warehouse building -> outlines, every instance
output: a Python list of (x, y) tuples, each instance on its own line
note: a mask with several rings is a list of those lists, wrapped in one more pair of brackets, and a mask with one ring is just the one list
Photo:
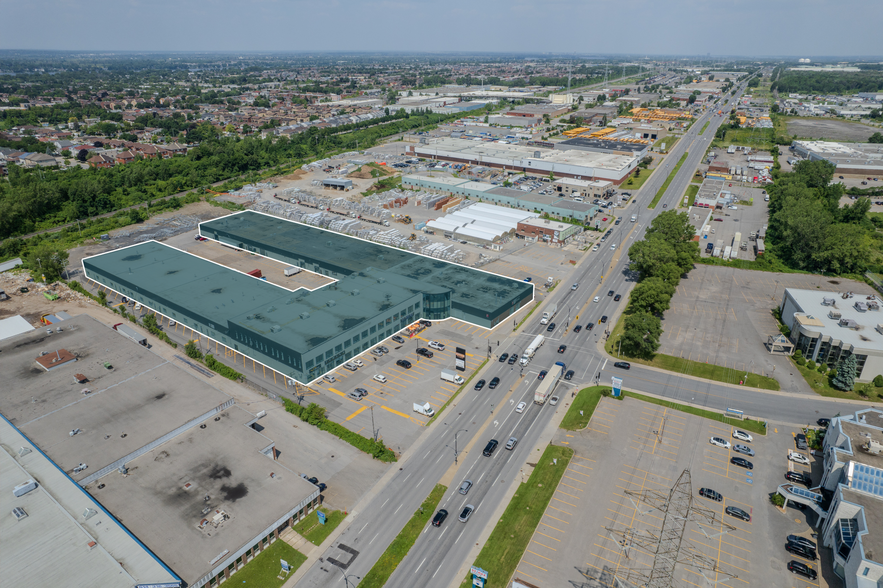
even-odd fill
[(518, 237), (531, 241), (542, 241), (554, 244), (565, 243), (572, 237), (582, 232), (582, 227), (576, 225), (538, 218), (529, 218), (518, 223), (517, 228), (517, 233)]
[(613, 192), (613, 183), (599, 180), (580, 180), (569, 178), (564, 178), (553, 181), (553, 187), (557, 192), (576, 197), (595, 198), (600, 198)]
[(486, 328), (495, 327), (533, 299), (533, 286), (516, 280), (259, 213), (247, 211), (200, 224), (200, 234), (234, 248), (249, 251), (279, 261), (283, 267), (295, 266), (339, 280), (312, 292), (302, 289), (291, 291), (156, 242), (149, 242), (83, 259), (85, 276), (297, 381), (309, 383), (420, 319), (433, 320), (455, 318)]
[(781, 307), (781, 321), (791, 329), (790, 339), (803, 354), (806, 359), (833, 367), (841, 360), (852, 354), (857, 359), (856, 382), (867, 382), (883, 372), (883, 314), (880, 309), (880, 302), (876, 297), (788, 288), (784, 292)]
[(598, 207), (590, 203), (577, 201), (555, 195), (546, 195), (514, 189), (482, 182), (473, 182), (449, 176), (431, 176), (409, 175), (402, 178), (402, 186), (408, 189), (433, 191), (471, 199), (487, 203), (563, 218), (572, 218), (584, 223), (591, 221), (598, 214)]
[[(0, 505), (6, 514), (0, 522), (0, 566), (9, 586), (164, 586), (216, 586), (280, 537), (280, 533), (319, 506), (320, 490), (279, 461), (275, 443), (255, 426), (262, 417), (238, 406), (234, 399), (191, 374), (185, 365), (172, 363), (85, 314), (66, 321), (61, 331), (26, 333), (0, 343), (7, 371), (4, 392), (0, 397), (0, 444), (0, 478), (8, 485), (0, 495)], [(75, 350), (82, 360), (48, 371), (33, 369), (35, 356), (65, 348)], [(16, 497), (11, 489), (33, 478), (36, 489)], [(24, 511), (18, 521), (10, 515), (16, 507)]]
[(490, 167), (545, 176), (552, 174), (556, 177), (609, 181), (617, 185), (625, 181), (635, 169), (640, 159), (636, 156), (575, 150), (545, 149), (533, 146), (474, 141), (451, 138), (439, 138), (408, 147), (410, 153), (423, 158)]
[(649, 154), (651, 143), (648, 139), (636, 139), (625, 137), (620, 137), (611, 139), (582, 137), (575, 137), (555, 144), (555, 149), (562, 150), (574, 150), (590, 152), (631, 156), (641, 159)]
[(836, 166), (836, 174), (850, 174), (862, 176), (876, 176), (883, 175), (883, 144), (863, 143), (843, 143), (823, 141), (793, 141), (790, 150), (801, 157), (811, 161), (820, 160), (828, 161)]
[(525, 212), (484, 203), (476, 203), (434, 220), (427, 221), (427, 227), (441, 231), (446, 237), (480, 245), (490, 245), (498, 242), (507, 237), (513, 236), (522, 220), (539, 216), (533, 212)]

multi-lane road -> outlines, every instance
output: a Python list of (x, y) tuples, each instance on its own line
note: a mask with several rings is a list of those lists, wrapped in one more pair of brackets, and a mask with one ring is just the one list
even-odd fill
[[(453, 464), (455, 441), (461, 452), (457, 469), (439, 506), (450, 512), (442, 527), (427, 527), (387, 584), (391, 586), (419, 585), (425, 588), (441, 588), (459, 581), (460, 569), (485, 526), (492, 523), (493, 514), (555, 411), (551, 406), (532, 403), (538, 372), (561, 360), (576, 372), (573, 381), (584, 385), (599, 376), (605, 384), (613, 374), (623, 378), (624, 387), (716, 409), (736, 408), (757, 417), (786, 422), (814, 422), (818, 416), (850, 411), (849, 405), (816, 397), (763, 392), (690, 378), (635, 365), (628, 372), (614, 368), (598, 342), (612, 322), (596, 324), (601, 315), (614, 316), (620, 305), (624, 305), (635, 278), (628, 270), (627, 247), (643, 237), (650, 222), (660, 212), (676, 207), (719, 125), (727, 118), (715, 115), (718, 109), (727, 111), (744, 89), (742, 85), (735, 96), (699, 117), (677, 144), (664, 163), (634, 196), (625, 216), (638, 215), (637, 221), (620, 224), (589, 262), (574, 270), (572, 281), (580, 285), (574, 290), (564, 283), (549, 297), (558, 307), (555, 331), (547, 332), (539, 317), (532, 317), (523, 330), (502, 341), (497, 353), (521, 353), (538, 332), (548, 337), (526, 369), (499, 362), (489, 363), (481, 377), (489, 381), (496, 376), (502, 380), (496, 390), (467, 391), (425, 432), (404, 463), (362, 510), (318, 563), (308, 570), (297, 586), (328, 587), (363, 578), (431, 490)], [(654, 211), (646, 208), (684, 151), (689, 155)], [(501, 443), (491, 458), (481, 455), (486, 442), (493, 438)], [(466, 503), (476, 507), (467, 523), (457, 521)], [(457, 492), (463, 479), (470, 479), (474, 484), (465, 497)], [(514, 450), (505, 450), (506, 439), (513, 436), (519, 440)], [(573, 388), (563, 381), (555, 393), (566, 394)], [(606, 293), (611, 290), (624, 296), (618, 303)], [(520, 400), (528, 404), (521, 414), (514, 410)], [(568, 345), (565, 353), (557, 353), (560, 343)], [(572, 332), (577, 323), (584, 326), (580, 333)], [(711, 121), (702, 136), (699, 132), (707, 121)], [(596, 323), (592, 330), (585, 329), (587, 323)]]

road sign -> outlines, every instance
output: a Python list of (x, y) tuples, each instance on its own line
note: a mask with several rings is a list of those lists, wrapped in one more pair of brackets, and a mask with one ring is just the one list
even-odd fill
[(617, 378), (612, 376), (612, 379), (613, 397), (620, 397), (621, 393), (622, 379)]
[(488, 572), (482, 569), (472, 565), (471, 569), (471, 573), (473, 577), (472, 584), (477, 588), (484, 588), (486, 582), (488, 577)]
[(326, 514), (321, 511), (317, 511), (318, 519), (321, 524), (326, 524)]
[(281, 567), (284, 572), (288, 572), (290, 571), (290, 567), (289, 563), (282, 559), (280, 559)]

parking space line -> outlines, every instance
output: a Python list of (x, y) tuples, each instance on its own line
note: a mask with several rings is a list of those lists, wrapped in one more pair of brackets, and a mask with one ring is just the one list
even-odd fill
[(410, 415), (406, 414), (390, 408), (386, 406), (381, 406), (381, 408), (387, 411), (410, 420)]
[(571, 472), (576, 474), (585, 476), (586, 477), (590, 477), (589, 474), (587, 474), (580, 472), (568, 469), (568, 471), (572, 471)]
[(586, 484), (587, 484), (587, 482), (570, 477), (565, 474), (564, 477), (565, 477), (579, 483)]
[(541, 543), (540, 543), (534, 539), (532, 539), (531, 543), (535, 543), (540, 546), (553, 551), (557, 551), (557, 549), (547, 546)]
[(561, 540), (550, 536), (543, 533), (539, 531), (537, 531), (537, 534), (543, 535), (543, 536), (558, 542), (561, 542)]
[(345, 421), (348, 421), (352, 419), (359, 414), (368, 408), (367, 406), (363, 405), (346, 418)]
[(525, 563), (532, 566), (537, 568), (543, 571), (548, 573), (548, 570), (545, 569), (541, 567), (531, 563), (523, 559), (522, 558), (522, 563)]
[(545, 556), (543, 556), (529, 549), (524, 550), (532, 554), (547, 560), (548, 561), (553, 561), (553, 560)]
[(565, 533), (565, 531), (554, 527), (547, 523), (543, 522), (541, 524), (548, 528), (561, 533)]
[[(649, 474), (651, 473), (646, 470), (645, 470), (626, 464), (622, 464), (626, 467)], [(671, 481), (671, 479), (661, 475), (653, 474), (657, 477), (666, 480)]]
[(567, 502), (555, 496), (552, 496), (553, 499), (573, 507), (578, 509), (577, 505)]
[(573, 514), (569, 512), (553, 506), (549, 505), (548, 508), (553, 509), (557, 511), (565, 514), (569, 516), (573, 516)]
[(572, 466), (576, 466), (584, 468), (591, 470), (593, 470), (593, 468), (589, 466), (585, 466), (577, 463), (571, 463)]
[[(573, 495), (567, 493), (559, 489), (558, 492), (560, 492), (560, 493), (571, 497), (575, 499), (580, 499), (580, 497)], [(564, 485), (566, 484), (561, 484)]]
[[(547, 516), (561, 522), (569, 525), (570, 523), (561, 519), (558, 518), (551, 515), (547, 512), (543, 514), (545, 515), (543, 516)], [(552, 508), (554, 507), (549, 507)], [(560, 509), (555, 509), (558, 510)], [(569, 514), (571, 513), (566, 513)]]

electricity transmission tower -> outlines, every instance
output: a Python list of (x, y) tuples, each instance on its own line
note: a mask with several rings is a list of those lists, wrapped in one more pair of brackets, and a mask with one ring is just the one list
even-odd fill
[[(702, 553), (684, 537), (688, 523), (695, 523), (709, 540), (737, 529), (721, 520), (715, 512), (693, 504), (692, 486), (690, 470), (686, 468), (669, 491), (645, 490), (641, 492), (624, 491), (639, 515), (644, 515), (654, 512), (663, 513), (663, 521), (659, 534), (630, 527), (623, 529), (605, 528), (618, 544), (625, 557), (630, 560), (630, 552), (633, 547), (654, 557), (652, 568), (626, 567), (617, 569), (613, 574), (617, 585), (648, 588), (671, 588), (674, 584), (674, 574), (677, 564), (689, 566), (696, 570), (711, 584), (722, 583), (737, 577), (720, 569), (716, 560)], [(718, 579), (718, 574), (725, 577)]]

